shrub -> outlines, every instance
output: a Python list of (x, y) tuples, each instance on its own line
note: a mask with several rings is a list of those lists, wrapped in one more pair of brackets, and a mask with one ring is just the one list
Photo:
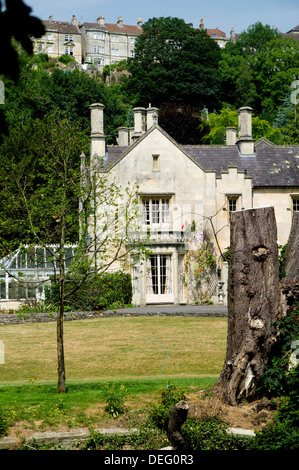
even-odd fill
[(160, 403), (156, 404), (151, 404), (149, 415), (149, 422), (154, 425), (163, 430), (167, 429), (169, 419), (170, 415), (170, 408), (174, 405), (181, 400), (185, 400), (186, 398), (183, 392), (177, 390), (175, 386), (168, 385), (166, 391), (163, 390)]
[(201, 450), (245, 450), (250, 443), (251, 438), (237, 436), (227, 433), (227, 426), (224, 421), (214, 416), (210, 416), (203, 419), (189, 418), (182, 427), (182, 433), (188, 450), (194, 451)]
[(5, 434), (8, 428), (8, 422), (5, 415), (3, 410), (0, 407), (0, 436), (6, 435)]
[[(67, 298), (67, 304), (71, 310), (86, 310), (90, 311), (107, 309), (112, 307), (115, 309), (132, 303), (132, 286), (130, 274), (124, 273), (121, 271), (111, 273), (97, 274), (87, 281), (77, 290)], [(52, 282), (51, 286), (45, 289), (46, 303), (57, 305), (58, 301), (59, 288), (57, 283)], [(66, 287), (66, 293), (73, 291), (76, 285), (75, 280), (69, 277)]]
[(111, 384), (107, 383), (105, 385), (105, 397), (107, 404), (104, 410), (108, 413), (110, 417), (117, 418), (120, 414), (124, 414), (125, 410), (124, 405), (124, 398), (126, 391), (125, 386), (121, 385), (117, 387), (115, 383)]

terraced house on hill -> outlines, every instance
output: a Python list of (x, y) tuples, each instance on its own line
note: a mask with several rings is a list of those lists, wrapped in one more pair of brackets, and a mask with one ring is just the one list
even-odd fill
[[(125, 187), (128, 182), (138, 185), (139, 208), (142, 215), (142, 232), (146, 233), (150, 229), (152, 233), (150, 248), (152, 254), (145, 262), (133, 257), (132, 275), (134, 284), (134, 303), (141, 305), (160, 303), (185, 304), (199, 301), (207, 294), (215, 303), (222, 302), (219, 282), (224, 282), (225, 293), (227, 277), (227, 265), (219, 254), (225, 252), (230, 242), (229, 228), (230, 212), (238, 210), (273, 205), (275, 209), (279, 245), (285, 244), (289, 235), (293, 212), (299, 210), (299, 145), (277, 146), (263, 138), (255, 142), (252, 137), (251, 128), (252, 109), (248, 107), (239, 108), (239, 131), (233, 128), (227, 128), (226, 145), (180, 145), (158, 125), (158, 110), (154, 108), (136, 108), (134, 129), (119, 128), (118, 146), (106, 146), (103, 124), (103, 105), (94, 103), (91, 108), (92, 127), (91, 138), (91, 155), (104, 156), (105, 170), (112, 179)], [(203, 282), (191, 266), (192, 256), (201, 245), (203, 236), (206, 232), (212, 237), (217, 255), (215, 265)]]
[(59, 21), (54, 21), (52, 14), (47, 21), (43, 21), (45, 29), (45, 34), (40, 38), (32, 38), (34, 45), (34, 52), (47, 54), (50, 58), (58, 58), (63, 55), (69, 55), (73, 57), (77, 63), (81, 64), (82, 58), (81, 33), (78, 26), (77, 21), (74, 15), (71, 22)]
[(142, 34), (142, 20), (139, 18), (136, 26), (124, 24), (123, 19), (119, 17), (116, 24), (105, 23), (105, 19), (102, 14), (95, 23), (85, 22), (79, 27), (82, 35), (82, 50), (83, 62), (90, 62), (97, 65), (109, 65), (134, 56), (135, 40), (138, 35)]

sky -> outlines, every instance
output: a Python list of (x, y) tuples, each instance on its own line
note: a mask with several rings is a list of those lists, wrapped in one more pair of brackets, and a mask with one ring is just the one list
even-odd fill
[(79, 22), (95, 22), (100, 15), (104, 15), (106, 23), (116, 23), (119, 16), (121, 16), (125, 25), (136, 25), (139, 17), (144, 22), (153, 17), (176, 17), (182, 19), (187, 23), (192, 23), (193, 27), (198, 27), (202, 18), (206, 29), (213, 29), (218, 28), (229, 36), (232, 27), (237, 34), (243, 32), (251, 25), (259, 21), (272, 27), (277, 27), (280, 32), (285, 33), (299, 24), (299, 0), (293, 0), (238, 0), (215, 0), (211, 1), (191, 0), (153, 0), (143, 2), (139, 0), (56, 0), (47, 1), (41, 0), (23, 0), (32, 10), (32, 15), (44, 20), (48, 19), (51, 14), (54, 20), (61, 21), (71, 21), (74, 14)]

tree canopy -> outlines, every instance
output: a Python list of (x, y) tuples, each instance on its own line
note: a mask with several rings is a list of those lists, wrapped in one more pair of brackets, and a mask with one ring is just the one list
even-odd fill
[(220, 63), (222, 91), (220, 100), (237, 107), (249, 105), (253, 107), (256, 114), (272, 123), (276, 116), (277, 111), (290, 87), (291, 83), (299, 74), (299, 43), (291, 38), (285, 38), (273, 28), (268, 25), (263, 25), (259, 22), (250, 27), (240, 35), (236, 43), (229, 42), (222, 52), (222, 59)]
[(132, 75), (128, 83), (129, 89), (136, 94), (136, 104), (142, 104), (148, 102), (157, 107), (166, 102), (181, 102), (201, 107), (205, 106), (212, 107), (217, 106), (217, 97), (220, 85), (219, 79), (218, 64), (221, 58), (219, 46), (207, 35), (206, 31), (194, 29), (191, 24), (187, 24), (181, 19), (169, 17), (165, 18), (152, 18), (143, 25), (143, 33), (136, 39), (135, 58), (130, 59), (128, 63), (129, 70)]

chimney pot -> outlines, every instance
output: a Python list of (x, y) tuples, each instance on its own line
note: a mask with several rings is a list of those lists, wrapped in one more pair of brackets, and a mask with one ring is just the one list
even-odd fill
[(123, 21), (121, 16), (119, 16), (118, 19), (117, 23), (119, 27), (123, 27)]

